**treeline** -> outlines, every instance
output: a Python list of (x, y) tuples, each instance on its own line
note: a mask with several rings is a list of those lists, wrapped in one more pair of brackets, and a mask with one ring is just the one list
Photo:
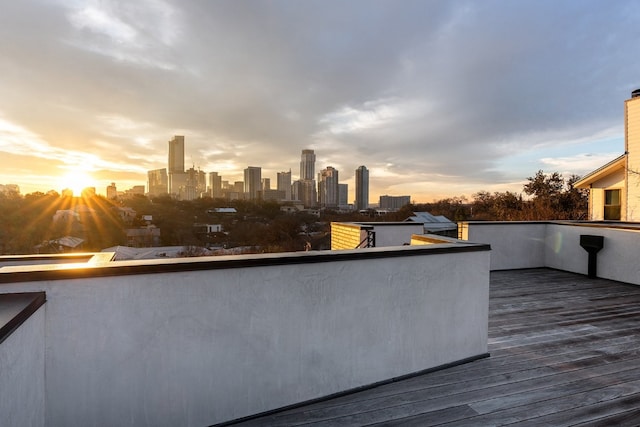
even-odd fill
[[(98, 196), (80, 198), (62, 197), (56, 193), (32, 193), (24, 196), (14, 193), (0, 193), (0, 254), (20, 254), (56, 252), (55, 239), (68, 236), (84, 239), (81, 251), (99, 251), (108, 247), (127, 244), (126, 229), (148, 225), (143, 216), (151, 215), (152, 224), (161, 229), (161, 246), (248, 246), (262, 252), (300, 251), (310, 247), (314, 249), (329, 249), (330, 221), (403, 221), (417, 211), (427, 211), (435, 215), (443, 215), (453, 221), (474, 220), (493, 220), (512, 221), (517, 220), (586, 219), (588, 192), (573, 188), (578, 176), (571, 176), (566, 180), (557, 172), (549, 174), (539, 171), (534, 176), (528, 178), (522, 193), (481, 191), (473, 195), (471, 200), (461, 197), (448, 198), (430, 203), (408, 205), (395, 212), (380, 216), (373, 211), (366, 215), (358, 212), (344, 213), (324, 209), (319, 218), (306, 212), (288, 213), (282, 212), (281, 205), (275, 202), (234, 201), (206, 198), (189, 201), (178, 201), (167, 196), (150, 199), (144, 196), (137, 196), (117, 201)], [(225, 233), (200, 233), (193, 224), (221, 224)], [(121, 217), (119, 208), (131, 207), (138, 215), (126, 221)], [(234, 207), (238, 213), (230, 215), (215, 212), (215, 207)], [(55, 222), (56, 211), (73, 210), (74, 214), (58, 215)]]
[(558, 172), (546, 174), (541, 169), (532, 177), (528, 177), (521, 193), (509, 192), (493, 192), (481, 191), (473, 195), (471, 201), (465, 197), (446, 198), (432, 203), (406, 205), (399, 211), (385, 216), (383, 220), (402, 220), (415, 211), (427, 211), (435, 215), (443, 215), (453, 221), (476, 220), (511, 221), (562, 220), (587, 220), (588, 191), (575, 188), (575, 183), (580, 179), (575, 174), (566, 179)]

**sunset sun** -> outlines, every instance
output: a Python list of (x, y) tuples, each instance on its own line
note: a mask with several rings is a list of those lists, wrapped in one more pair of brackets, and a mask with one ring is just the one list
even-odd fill
[(84, 171), (71, 171), (63, 175), (59, 180), (59, 186), (60, 190), (68, 189), (72, 190), (74, 196), (80, 196), (82, 192), (85, 188), (94, 186), (94, 180), (91, 175)]

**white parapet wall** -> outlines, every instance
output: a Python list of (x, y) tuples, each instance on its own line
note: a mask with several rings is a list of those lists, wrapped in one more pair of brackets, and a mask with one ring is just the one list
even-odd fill
[(424, 234), (424, 227), (422, 223), (406, 222), (331, 222), (331, 250), (356, 249), (363, 241), (367, 235), (367, 231), (373, 233), (374, 247), (388, 247), (395, 246), (410, 245), (412, 235), (420, 234)]
[(580, 245), (580, 235), (604, 236), (604, 246), (597, 254), (596, 264), (598, 277), (610, 279), (633, 284), (640, 285), (640, 264), (636, 258), (640, 245), (640, 224), (585, 222), (572, 222), (551, 221), (547, 222), (470, 222), (461, 224), (462, 238), (472, 242), (491, 244), (491, 270), (496, 270), (547, 267), (583, 274), (588, 274), (588, 253)]
[[(0, 292), (46, 291), (46, 345), (45, 366), (46, 426), (128, 425), (143, 426), (203, 426), (239, 418), (487, 354), (489, 271), (489, 249), (486, 245), (430, 246), (224, 257), (166, 261), (126, 261), (75, 268), (52, 265), (50, 270), (4, 268), (0, 273)], [(0, 396), (7, 384), (0, 382)]]
[(487, 243), (491, 245), (491, 270), (500, 270), (545, 267), (546, 237), (547, 222), (466, 222), (459, 225), (462, 239), (467, 241)]
[(9, 335), (4, 341), (0, 342), (0, 425), (4, 427), (35, 426), (41, 427), (45, 426), (45, 307), (42, 306)]

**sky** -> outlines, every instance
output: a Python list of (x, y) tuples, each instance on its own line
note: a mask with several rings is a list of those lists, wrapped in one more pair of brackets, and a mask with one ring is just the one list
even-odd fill
[(471, 195), (480, 191), (522, 191), (522, 185), (538, 171), (583, 175), (624, 153), (624, 102), (640, 84), (640, 1), (488, 0), (337, 0), (29, 0), (2, 3), (0, 12), (0, 184), (18, 184), (23, 194), (89, 184), (102, 194), (112, 181), (122, 190), (146, 183), (146, 171), (166, 167), (168, 141), (175, 135), (185, 135), (185, 164), (209, 172), (215, 171), (231, 182), (242, 180), (246, 166), (262, 166), (262, 176), (276, 182), (276, 172), (291, 170), (294, 179), (298, 178), (301, 149), (315, 149), (316, 172), (333, 165), (353, 200), (355, 168), (365, 164), (370, 172), (370, 201), (376, 203), (379, 195), (409, 195), (415, 203)]

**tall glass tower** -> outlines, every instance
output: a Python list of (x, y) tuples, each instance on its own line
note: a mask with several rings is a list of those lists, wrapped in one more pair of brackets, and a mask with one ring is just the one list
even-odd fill
[(173, 139), (169, 141), (168, 166), (168, 172), (170, 173), (177, 172), (182, 173), (185, 171), (184, 162), (184, 148), (185, 150), (184, 136), (180, 136), (176, 135)]
[(181, 188), (185, 187), (186, 183), (186, 176), (184, 164), (184, 149), (185, 145), (183, 136), (176, 135), (168, 144), (168, 181), (169, 193), (174, 196), (178, 196), (180, 194)]
[(337, 207), (338, 203), (339, 175), (337, 170), (331, 166), (330, 165), (319, 174), (318, 190), (319, 202), (322, 207)]
[(299, 196), (305, 207), (312, 207), (317, 205), (317, 196), (315, 176), (315, 162), (316, 158), (313, 150), (305, 149), (302, 152), (300, 166), (300, 186), (301, 192)]
[(244, 171), (244, 191), (250, 200), (254, 200), (258, 199), (259, 193), (262, 189), (261, 167), (248, 166)]
[(368, 209), (369, 203), (369, 171), (365, 166), (361, 166), (356, 169), (355, 174), (355, 204), (356, 210), (364, 210)]
[(285, 200), (292, 200), (292, 190), (291, 169), (287, 172), (277, 172), (277, 191), (283, 191), (285, 195)]
[(309, 149), (303, 149), (302, 152), (300, 166), (300, 180), (315, 180), (315, 163), (316, 157), (313, 150)]

